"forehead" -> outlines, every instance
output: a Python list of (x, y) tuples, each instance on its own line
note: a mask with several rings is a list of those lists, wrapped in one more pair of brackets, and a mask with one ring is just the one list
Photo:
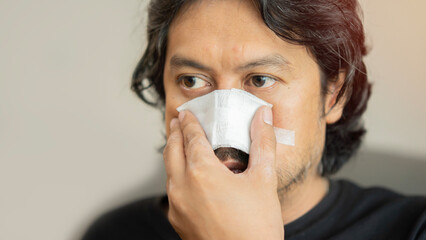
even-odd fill
[[(170, 33), (185, 31), (182, 33), (196, 31), (202, 34), (209, 34), (219, 36), (226, 39), (226, 36), (234, 37), (236, 36), (240, 36), (240, 38), (249, 37), (255, 37), (255, 34), (274, 34), (265, 25), (258, 11), (250, 1), (232, 0), (203, 0), (201, 1), (189, 2), (182, 7), (171, 24)], [(251, 31), (246, 31), (248, 27)]]
[(202, 55), (197, 57), (205, 56), (213, 57), (217, 57), (218, 53), (221, 57), (227, 57), (227, 54), (231, 54), (235, 57), (256, 57), (267, 54), (274, 54), (284, 47), (288, 51), (301, 48), (301, 46), (292, 45), (284, 41), (266, 26), (258, 10), (251, 1), (233, 0), (219, 0), (211, 1), (206, 0), (193, 2), (182, 7), (170, 26), (168, 38), (168, 53), (169, 57), (174, 54), (183, 54)]

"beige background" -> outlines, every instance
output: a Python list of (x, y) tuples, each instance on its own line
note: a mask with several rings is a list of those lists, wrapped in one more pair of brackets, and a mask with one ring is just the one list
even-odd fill
[[(164, 182), (162, 159), (156, 150), (162, 143), (164, 130), (159, 112), (146, 106), (129, 91), (130, 76), (144, 46), (145, 0), (114, 1), (110, 0), (80, 0), (68, 1), (46, 0), (0, 0), (0, 235), (0, 239), (76, 239), (94, 217), (109, 208), (142, 196), (163, 192)], [(365, 120), (369, 131), (361, 157), (374, 159), (368, 163), (352, 163), (342, 174), (354, 179), (359, 178), (362, 184), (383, 184), (407, 193), (426, 193), (420, 177), (426, 170), (426, 105), (426, 14), (426, 0), (364, 0), (363, 4), (369, 43), (373, 49), (367, 60), (371, 79), (375, 83), (373, 94)], [(368, 171), (358, 170), (366, 164)], [(385, 170), (390, 166), (396, 166), (395, 170)], [(392, 183), (398, 174), (398, 184)], [(413, 167), (399, 171), (409, 164)]]

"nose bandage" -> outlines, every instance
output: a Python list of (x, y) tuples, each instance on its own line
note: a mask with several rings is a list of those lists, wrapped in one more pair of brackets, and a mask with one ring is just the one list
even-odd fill
[[(257, 109), (264, 105), (271, 107), (274, 106), (243, 90), (233, 88), (229, 90), (217, 90), (205, 95), (193, 99), (178, 107), (176, 111), (190, 110), (197, 118), (204, 130), (213, 150), (222, 147), (233, 147), (249, 154), (251, 142), (250, 133), (251, 123)], [(294, 146), (295, 142), (295, 132), (290, 130), (274, 127), (277, 143)]]

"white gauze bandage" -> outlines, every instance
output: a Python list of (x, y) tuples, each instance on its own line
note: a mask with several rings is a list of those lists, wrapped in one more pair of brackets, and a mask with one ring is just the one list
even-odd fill
[[(213, 150), (222, 147), (233, 147), (249, 154), (251, 142), (250, 133), (251, 123), (257, 109), (264, 105), (272, 107), (272, 104), (268, 103), (245, 91), (233, 88), (229, 90), (216, 90), (208, 94), (193, 99), (183, 104), (177, 108), (177, 111), (190, 110), (197, 118), (204, 130)], [(274, 127), (277, 143), (294, 146), (295, 142), (295, 132), (290, 130)]]

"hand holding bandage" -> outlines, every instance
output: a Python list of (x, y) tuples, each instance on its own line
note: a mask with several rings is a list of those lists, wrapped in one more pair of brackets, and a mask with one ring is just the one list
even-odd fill
[(173, 119), (171, 123), (171, 131), (163, 155), (167, 173), (167, 191), (169, 199), (169, 207), (168, 218), (172, 225), (183, 239), (284, 239), (284, 231), (281, 213), (281, 208), (277, 193), (277, 180), (275, 163), (276, 141), (273, 127), (264, 121), (272, 121), (272, 112), (269, 107), (261, 107), (256, 113), (251, 125), (251, 144), (248, 168), (243, 173), (237, 174), (232, 173), (215, 155), (196, 117), (189, 111), (184, 111), (179, 114), (179, 120)]

